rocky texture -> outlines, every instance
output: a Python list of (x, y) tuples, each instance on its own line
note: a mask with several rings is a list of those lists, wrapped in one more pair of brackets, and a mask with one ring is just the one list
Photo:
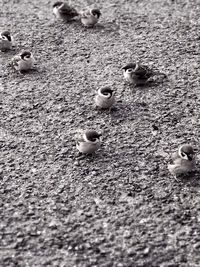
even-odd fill
[[(15, 39), (15, 49), (8, 53), (0, 53), (1, 68), (0, 73), (0, 150), (0, 267), (19, 266), (100, 266), (104, 267), (153, 266), (169, 267), (180, 266), (200, 266), (200, 209), (199, 176), (198, 171), (192, 176), (177, 182), (169, 174), (167, 168), (170, 153), (176, 149), (179, 144), (190, 142), (198, 149), (200, 133), (199, 128), (199, 112), (200, 106), (199, 95), (199, 23), (200, 11), (198, 1), (158, 1), (154, 0), (134, 1), (117, 0), (95, 1), (74, 1), (75, 7), (79, 8), (95, 3), (101, 10), (103, 15), (98, 25), (92, 29), (85, 29), (77, 20), (68, 24), (54, 20), (51, 10), (52, 1), (1, 0), (0, 19), (1, 30), (10, 29)], [(169, 78), (162, 82), (157, 79), (144, 88), (132, 88), (124, 82), (121, 69), (125, 63), (138, 60), (167, 74)], [(81, 128), (94, 128), (103, 132), (102, 147), (94, 157), (79, 158), (73, 141), (74, 133)], [(32, 50), (37, 60), (37, 70), (23, 75), (14, 72), (9, 65), (9, 59), (23, 48)], [(100, 112), (94, 109), (93, 98), (97, 89), (105, 85), (111, 85), (116, 91), (117, 104), (113, 112)]]

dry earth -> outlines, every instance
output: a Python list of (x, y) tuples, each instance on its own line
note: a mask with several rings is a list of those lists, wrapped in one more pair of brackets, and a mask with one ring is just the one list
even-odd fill
[[(93, 4), (97, 5), (104, 14), (95, 29), (84, 29), (77, 20), (67, 25), (53, 19), (51, 8), (53, 1), (23, 0), (0, 0), (0, 30), (10, 29), (14, 35), (15, 49), (8, 53), (0, 53), (0, 149), (0, 263), (0, 267), (49, 266), (103, 266), (130, 267), (134, 266), (191, 267), (200, 266), (200, 186), (198, 170), (190, 177), (176, 181), (168, 174), (167, 165), (170, 152), (176, 150), (178, 145), (187, 142), (192, 144), (198, 149), (200, 134), (199, 54), (200, 32), (200, 0), (167, 0), (139, 0), (71, 1), (77, 9)], [(156, 81), (143, 88), (132, 88), (124, 82), (121, 68), (125, 63), (138, 60), (168, 74), (168, 79), (162, 83)], [(102, 146), (94, 157), (78, 158), (73, 138), (76, 129), (94, 128), (103, 132)], [(9, 59), (23, 48), (31, 49), (37, 60), (37, 70), (20, 76), (9, 67)], [(98, 87), (110, 84), (116, 92), (117, 103), (112, 113), (96, 111), (92, 100)], [(154, 126), (158, 127), (157, 131), (152, 130)]]

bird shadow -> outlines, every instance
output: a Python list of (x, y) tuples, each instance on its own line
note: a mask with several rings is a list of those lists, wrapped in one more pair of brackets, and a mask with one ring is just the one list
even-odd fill
[(81, 21), (77, 19), (72, 22), (67, 24), (70, 24), (74, 26), (75, 27), (80, 27), (84, 33), (85, 32), (89, 33), (92, 32), (97, 32), (102, 34), (106, 33), (105, 34), (111, 33), (118, 32), (119, 28), (120, 27), (116, 24), (111, 23), (113, 22), (108, 22), (104, 24), (98, 23), (90, 27), (84, 26), (81, 22)]
[(165, 81), (162, 79), (154, 80), (156, 79), (152, 79), (148, 80), (145, 84), (141, 85), (138, 85), (134, 88), (143, 89), (141, 90), (149, 89), (153, 88), (158, 87), (164, 83)]
[(17, 53), (18, 50), (16, 46), (15, 48), (13, 45), (12, 49), (7, 50), (3, 51), (0, 52), (2, 52), (1, 55), (3, 57), (9, 57), (9, 58)]
[(198, 169), (196, 170), (195, 170), (187, 174), (183, 175), (182, 175), (175, 180), (177, 183), (182, 184), (187, 184), (188, 186), (195, 187), (200, 187), (200, 180), (199, 178), (200, 174), (200, 170)]
[(131, 84), (125, 81), (123, 85), (123, 87), (122, 92), (124, 93), (128, 90), (129, 90), (131, 95), (135, 97), (135, 93), (138, 91), (146, 91), (154, 89), (157, 89), (163, 85), (164, 81), (160, 80), (149, 80), (144, 84), (137, 85)]
[(14, 77), (18, 77), (17, 76), (22, 78), (26, 76), (35, 76), (42, 75), (40, 74), (46, 72), (46, 71), (37, 67), (33, 67), (32, 69), (19, 71), (15, 70), (11, 65), (12, 64), (8, 64), (7, 67), (10, 68), (10, 72), (9, 70), (10, 75), (13, 75)]
[(68, 26), (73, 27), (77, 29), (78, 28), (84, 32), (88, 33), (93, 32), (99, 32), (103, 34), (105, 33), (105, 34), (117, 32), (119, 31), (119, 25), (114, 22), (107, 22), (103, 24), (102, 23), (98, 23), (91, 27), (84, 26), (81, 22), (79, 18), (74, 18), (69, 21), (55, 20), (51, 21), (49, 25), (49, 27), (58, 27), (58, 30), (61, 26), (63, 31), (64, 30), (65, 30), (67, 25)]
[(99, 149), (99, 150), (91, 154), (84, 154), (79, 152), (75, 153), (74, 157), (74, 161), (75, 161), (77, 166), (81, 166), (82, 163), (91, 163), (98, 162), (102, 157), (101, 152), (102, 154), (102, 148)]
[(103, 24), (100, 23), (96, 24), (96, 29), (103, 31), (101, 32), (110, 33), (108, 32), (112, 33), (120, 30), (118, 29), (120, 28), (119, 25), (115, 24), (117, 23), (111, 22), (106, 22)]

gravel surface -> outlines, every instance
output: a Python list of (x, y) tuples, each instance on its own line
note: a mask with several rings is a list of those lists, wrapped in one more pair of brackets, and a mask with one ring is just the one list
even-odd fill
[[(94, 4), (100, 8), (103, 15), (94, 29), (85, 29), (78, 20), (65, 24), (54, 19), (51, 8), (53, 1), (23, 0), (0, 0), (0, 30), (10, 29), (15, 39), (15, 49), (7, 53), (0, 53), (0, 189), (0, 267), (68, 266), (137, 267), (145, 266), (176, 267), (200, 266), (200, 185), (198, 172), (177, 182), (168, 172), (167, 167), (169, 156), (180, 144), (190, 142), (197, 150), (200, 136), (199, 125), (200, 94), (199, 47), (200, 4), (198, 0), (139, 0), (71, 1), (77, 9)], [(124, 82), (121, 69), (126, 63), (137, 60), (166, 73), (169, 78), (162, 82), (156, 78), (144, 88), (132, 88)], [(102, 145), (99, 151), (92, 157), (78, 158), (73, 137), (77, 129), (93, 128), (103, 133)], [(9, 66), (10, 58), (23, 49), (30, 49), (34, 54), (37, 61), (36, 70), (25, 74), (16, 73)], [(116, 92), (116, 104), (114, 110), (101, 112), (95, 109), (93, 99), (97, 89), (105, 85), (110, 85)], [(199, 159), (197, 151), (197, 164)]]

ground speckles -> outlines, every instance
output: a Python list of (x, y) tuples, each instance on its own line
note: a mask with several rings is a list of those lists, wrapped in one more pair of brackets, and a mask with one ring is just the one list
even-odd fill
[[(178, 143), (191, 140), (194, 145), (198, 147), (199, 131), (198, 127), (199, 115), (198, 97), (199, 93), (197, 64), (198, 60), (198, 13), (195, 3), (185, 1), (176, 3), (152, 1), (115, 1), (99, 4), (103, 14), (99, 26), (87, 31), (77, 22), (63, 24), (53, 21), (48, 4), (24, 1), (18, 2), (3, 1), (2, 15), (0, 19), (1, 25), (12, 26), (12, 32), (20, 48), (26, 45), (34, 50), (38, 63), (39, 71), (21, 77), (7, 70), (7, 61), (10, 56), (0, 54), (2, 69), (0, 75), (1, 111), (0, 142), (0, 182), (2, 203), (0, 203), (1, 226), (1, 266), (66, 266), (66, 260), (69, 266), (133, 266), (133, 261), (136, 266), (198, 266), (200, 259), (198, 251), (199, 245), (199, 184), (197, 175), (190, 180), (175, 182), (169, 175), (166, 168), (168, 156)], [(168, 79), (162, 83), (150, 83), (148, 87), (133, 89), (124, 85), (121, 69), (124, 63), (139, 60), (146, 64), (155, 65), (163, 72), (167, 73)], [(76, 154), (76, 150), (73, 138), (75, 128), (89, 128), (95, 125), (104, 132), (102, 145), (94, 157), (79, 158)], [(97, 89), (109, 83), (116, 91), (116, 109), (109, 114), (94, 110), (92, 99)], [(82, 1), (76, 0), (76, 7), (82, 6)], [(193, 15), (188, 22), (189, 11)]]

